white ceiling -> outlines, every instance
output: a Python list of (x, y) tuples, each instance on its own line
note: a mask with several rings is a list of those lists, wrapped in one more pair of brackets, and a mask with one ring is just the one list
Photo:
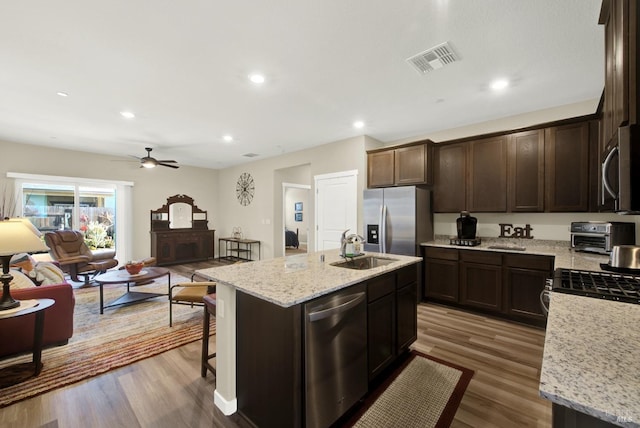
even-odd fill
[[(364, 134), (386, 143), (451, 128), (601, 97), (604, 71), (603, 27), (597, 24), (601, 0), (276, 0), (264, 1), (146, 0), (124, 1), (51, 0), (3, 1), (0, 17), (0, 140), (111, 154), (115, 156), (144, 155), (144, 147), (153, 147), (156, 159), (176, 159), (180, 164), (214, 168), (221, 168)], [(461, 60), (425, 75), (418, 74), (405, 59), (444, 42), (449, 42)], [(496, 77), (507, 77), (512, 83), (508, 89), (496, 94), (487, 87)], [(253, 71), (262, 71), (268, 80), (259, 88), (246, 78)], [(138, 115), (131, 121), (119, 116), (124, 109)], [(367, 123), (360, 131), (351, 126), (356, 119)], [(235, 136), (231, 145), (221, 139), (226, 133)], [(70, 94), (65, 98), (55, 95), (59, 90)], [(256, 159), (242, 156), (248, 153), (260, 154)]]

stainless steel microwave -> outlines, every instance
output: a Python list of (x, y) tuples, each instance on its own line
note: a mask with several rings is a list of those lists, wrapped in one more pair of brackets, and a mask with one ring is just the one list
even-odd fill
[(602, 165), (602, 205), (611, 204), (619, 214), (640, 214), (640, 134), (637, 125), (619, 127), (614, 136), (605, 149)]

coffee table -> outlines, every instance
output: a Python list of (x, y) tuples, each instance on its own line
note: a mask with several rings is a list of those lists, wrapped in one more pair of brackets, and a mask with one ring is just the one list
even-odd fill
[[(167, 296), (169, 294), (134, 291), (130, 291), (131, 284), (147, 281), (164, 276), (168, 277), (168, 291), (171, 286), (171, 278), (169, 269), (160, 267), (145, 267), (139, 274), (131, 275), (125, 270), (113, 270), (97, 276), (93, 279), (99, 284), (100, 292), (100, 314), (103, 314), (104, 308), (137, 303), (149, 299), (161, 296)], [(123, 295), (106, 305), (104, 305), (103, 288), (104, 284), (126, 284), (128, 290)]]
[[(32, 377), (39, 375), (43, 366), (41, 359), (43, 343), (43, 335), (45, 310), (56, 302), (52, 299), (34, 299), (38, 301), (35, 306), (6, 314), (0, 313), (0, 320), (5, 319), (35, 314), (34, 333), (34, 340), (32, 352), (32, 363), (22, 363), (3, 368), (0, 372), (0, 388), (2, 388), (19, 383)], [(0, 322), (0, 329), (2, 327)]]

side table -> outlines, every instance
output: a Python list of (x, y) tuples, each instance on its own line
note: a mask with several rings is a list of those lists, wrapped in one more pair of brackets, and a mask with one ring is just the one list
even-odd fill
[(43, 338), (44, 322), (45, 310), (56, 302), (52, 299), (36, 299), (38, 303), (35, 306), (7, 314), (0, 313), (0, 328), (2, 328), (2, 319), (5, 319), (35, 314), (34, 339), (31, 363), (20, 363), (0, 369), (0, 388), (2, 388), (22, 382), (32, 377), (38, 376), (42, 369), (43, 365), (41, 361)]
[[(234, 260), (251, 261), (253, 245), (258, 245), (258, 260), (260, 260), (260, 249), (261, 241), (250, 239), (242, 239), (227, 237), (229, 238), (219, 238), (219, 258), (222, 259)], [(221, 249), (223, 242), (225, 247), (224, 257)]]

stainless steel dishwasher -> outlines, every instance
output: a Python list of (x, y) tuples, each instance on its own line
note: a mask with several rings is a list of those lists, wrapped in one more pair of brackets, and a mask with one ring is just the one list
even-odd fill
[(305, 304), (305, 335), (304, 339), (305, 349), (305, 426), (309, 428), (327, 428), (341, 416), (367, 392), (368, 385), (367, 366), (367, 322), (365, 285), (361, 284)]

